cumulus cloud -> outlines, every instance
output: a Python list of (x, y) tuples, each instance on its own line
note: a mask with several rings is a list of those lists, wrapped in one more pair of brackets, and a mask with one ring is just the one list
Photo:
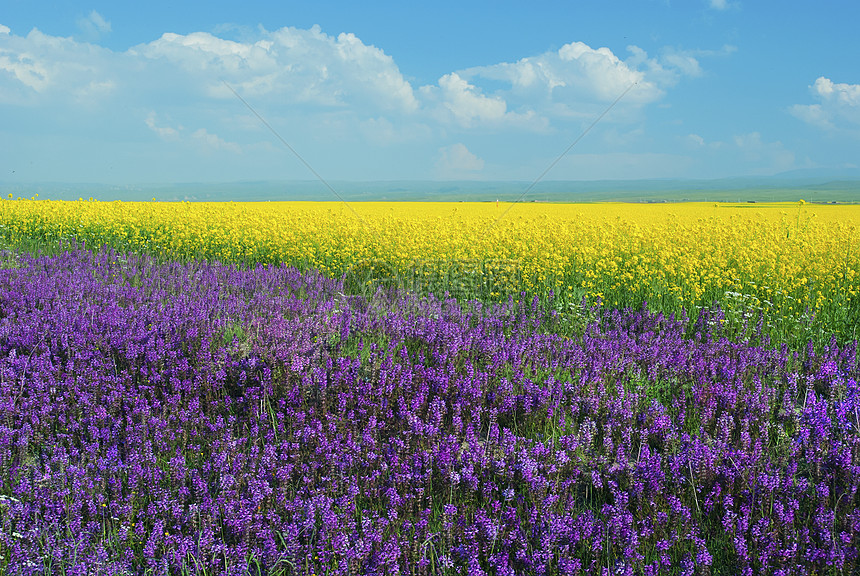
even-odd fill
[[(468, 68), (442, 78), (449, 92), (456, 87), (463, 95), (461, 102), (464, 116), (474, 119), (479, 116), (465, 112), (476, 108), (479, 102), (487, 117), (493, 114), (500, 116), (503, 110), (501, 104), (505, 103), (505, 114), (529, 115), (532, 125), (545, 129), (554, 118), (592, 118), (620, 95), (625, 94), (615, 114), (616, 118), (625, 118), (625, 113), (657, 101), (683, 77), (697, 77), (703, 74), (699, 58), (732, 53), (731, 46), (717, 51), (692, 51), (670, 48), (653, 57), (637, 46), (628, 46), (629, 58), (622, 59), (607, 47), (594, 48), (583, 42), (571, 42), (558, 49), (515, 61)], [(482, 89), (486, 85), (495, 87), (493, 93)]]
[(853, 107), (860, 105), (860, 85), (854, 84), (854, 85), (843, 83), (836, 84), (831, 80), (824, 77), (820, 77), (815, 81), (814, 89), (824, 100), (834, 100), (841, 105), (847, 105)]
[[(275, 31), (257, 30), (252, 40), (237, 42), (202, 32), (183, 34), (169, 33), (120, 53), (78, 40), (47, 35), (36, 29), (23, 37), (3, 31), (0, 35), (0, 103), (50, 109), (67, 115), (71, 107), (85, 105), (94, 113), (129, 115), (130, 109), (171, 109), (180, 118), (178, 108), (191, 117), (206, 113), (245, 132), (258, 130), (260, 125), (242, 127), (224, 111), (224, 101), (237, 102), (224, 80), (269, 117), (318, 114), (334, 111), (349, 115), (353, 126), (371, 118), (380, 119), (379, 130), (387, 130), (385, 120), (401, 123), (402, 118), (421, 112), (419, 100), (391, 57), (352, 34), (327, 35), (317, 27), (306, 30), (286, 27)], [(110, 24), (96, 12), (86, 19), (95, 29), (106, 31)], [(187, 124), (212, 125), (209, 121), (182, 118)], [(392, 141), (390, 137), (383, 135), (375, 142)]]
[(0, 69), (8, 73), (24, 86), (38, 92), (43, 91), (50, 83), (49, 73), (44, 63), (34, 58), (27, 54), (4, 53), (0, 52)]
[(459, 178), (467, 178), (473, 176), (484, 168), (484, 161), (468, 150), (468, 148), (461, 142), (439, 149), (439, 157), (436, 163), (436, 168), (437, 176), (444, 179)]
[(828, 130), (857, 129), (860, 125), (860, 84), (835, 83), (830, 79), (822, 76), (818, 78), (810, 88), (811, 93), (820, 103), (814, 104), (792, 106), (789, 111), (799, 119), (812, 125)]
[[(483, 161), (461, 144), (438, 148), (442, 142), (468, 140), (464, 133), (494, 134), (536, 132), (542, 135), (570, 128), (570, 123), (589, 123), (629, 86), (636, 85), (606, 119), (618, 142), (630, 142), (640, 136), (629, 121), (644, 107), (660, 100), (681, 77), (701, 75), (700, 54), (674, 49), (652, 56), (633, 46), (625, 60), (608, 48), (573, 42), (538, 55), (449, 72), (428, 85), (412, 87), (390, 55), (350, 33), (328, 34), (317, 27), (247, 30), (234, 41), (209, 32), (169, 33), (121, 52), (76, 39), (51, 36), (34, 29), (22, 37), (0, 26), (0, 104), (26, 108), (46, 126), (49, 115), (92, 135), (98, 125), (113, 143), (123, 138), (150, 143), (162, 140), (194, 149), (238, 153), (261, 150), (260, 159), (247, 152), (241, 159), (262, 166), (275, 163), (265, 145), (273, 140), (263, 125), (235, 99), (231, 86), (293, 144), (303, 151), (317, 147), (319, 158), (334, 158), (330, 150), (359, 145), (369, 149), (407, 144), (421, 147), (421, 158), (438, 150), (437, 173), (469, 177), (483, 170)], [(85, 20), (94, 33), (110, 33), (110, 22), (93, 10)], [(433, 171), (429, 163), (421, 169)]]
[(631, 93), (630, 101), (647, 102), (659, 97), (661, 91), (642, 72), (628, 65), (607, 48), (603, 47), (595, 49), (582, 42), (573, 42), (562, 46), (558, 51), (550, 51), (536, 56), (524, 58), (516, 62), (506, 62), (488, 66), (474, 67), (463, 71), (461, 75), (469, 80), (484, 79), (509, 83), (512, 97), (534, 101), (537, 97), (554, 103), (598, 102), (610, 102), (634, 83), (639, 85), (634, 94)]
[(581, 42), (574, 42), (561, 47), (558, 52), (562, 70), (569, 79), (573, 82), (582, 84), (591, 90), (603, 100), (610, 100), (617, 96), (625, 89), (632, 84), (643, 83), (642, 89), (648, 89), (652, 87), (644, 78), (644, 74), (629, 67), (623, 62), (610, 50), (604, 47), (594, 49)]
[[(632, 56), (625, 62), (607, 48), (593, 48), (582, 42), (571, 42), (556, 50), (514, 61), (446, 73), (434, 84), (413, 89), (389, 54), (349, 33), (329, 35), (316, 26), (309, 29), (286, 27), (274, 31), (256, 30), (256, 37), (245, 41), (228, 40), (207, 32), (169, 33), (121, 53), (71, 39), (48, 36), (35, 29), (24, 38), (10, 33), (0, 34), (0, 99), (22, 103), (32, 101), (32, 92), (52, 96), (58, 104), (73, 93), (80, 100), (96, 100), (112, 95), (133, 100), (157, 99), (196, 103), (235, 100), (230, 87), (266, 110), (343, 111), (353, 114), (357, 123), (371, 119), (416, 118), (419, 123), (436, 122), (466, 130), (485, 126), (546, 132), (556, 118), (590, 118), (630, 86), (636, 84), (619, 108), (638, 107), (658, 100), (680, 75), (698, 75), (701, 70), (694, 55), (677, 51), (652, 59), (644, 51), (631, 46)], [(109, 31), (110, 23), (93, 10), (85, 21), (101, 32)], [(160, 106), (161, 102), (145, 102), (143, 107)], [(384, 120), (379, 122), (380, 129), (387, 130)]]
[(524, 106), (517, 110), (510, 110), (504, 95), (499, 93), (486, 94), (480, 86), (467, 80), (460, 71), (443, 75), (435, 85), (422, 86), (418, 91), (423, 109), (438, 122), (444, 126), (451, 125), (462, 128), (488, 127), (493, 129), (510, 128), (524, 129), (530, 131), (541, 131), (546, 129), (547, 123), (546, 118), (540, 117), (528, 106)]
[(353, 34), (342, 33), (336, 37), (324, 34), (317, 25), (308, 30), (286, 27), (273, 32), (262, 31), (260, 41), (243, 43), (219, 38), (209, 33), (197, 32), (185, 35), (167, 33), (157, 40), (134, 48), (130, 52), (146, 59), (169, 62), (181, 68), (192, 81), (204, 86), (209, 96), (233, 98), (232, 93), (222, 84), (225, 79), (242, 94), (257, 97), (277, 96), (281, 100), (325, 106), (339, 106), (360, 105), (400, 112), (414, 111), (418, 106), (412, 87), (403, 77), (392, 58), (376, 47), (365, 44)]
[(452, 73), (444, 76), (439, 80), (444, 106), (453, 113), (456, 119), (466, 126), (470, 125), (473, 120), (496, 121), (504, 117), (507, 111), (507, 106), (504, 100), (498, 97), (486, 97), (474, 85), (470, 84), (456, 73)]
[(77, 42), (73, 39), (50, 36), (34, 28), (24, 37), (8, 33), (0, 35), (0, 101), (28, 106), (44, 104), (49, 100), (56, 102), (69, 101), (68, 94), (92, 98), (109, 93), (116, 74), (109, 69), (113, 66), (121, 70), (120, 57), (108, 50), (91, 44)]

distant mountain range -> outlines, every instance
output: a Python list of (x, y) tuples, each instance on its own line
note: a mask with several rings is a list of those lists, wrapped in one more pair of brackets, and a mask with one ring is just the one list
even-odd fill
[(10, 194), (16, 197), (63, 200), (93, 199), (103, 201), (206, 201), (441, 201), (473, 201), (604, 202), (608, 201), (641, 202), (711, 201), (732, 202), (758, 202), (791, 201), (860, 203), (860, 168), (796, 170), (766, 177), (744, 177), (704, 180), (682, 179), (573, 181), (542, 181), (532, 187), (530, 182), (504, 181), (379, 181), (375, 182), (335, 181), (330, 183), (334, 192), (319, 181), (250, 181), (202, 183), (149, 184), (130, 186), (95, 184), (42, 183), (36, 184), (0, 183), (0, 193), (4, 199)]

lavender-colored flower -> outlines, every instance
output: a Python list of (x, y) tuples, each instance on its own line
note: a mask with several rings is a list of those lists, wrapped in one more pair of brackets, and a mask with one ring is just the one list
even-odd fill
[(20, 257), (21, 268), (0, 270), (0, 549), (10, 574), (64, 570), (70, 573), (179, 573), (194, 566), (209, 573), (411, 573), (412, 568), (463, 573), (765, 573), (854, 572), (859, 564), (860, 392), (856, 345), (812, 347), (794, 351), (727, 339), (706, 316), (698, 323), (641, 310), (592, 312), (594, 320), (577, 339), (555, 335), (552, 302), (523, 298), (492, 306), (382, 291), (370, 298), (347, 296), (337, 281), (279, 266), (241, 269), (216, 263), (158, 263), (149, 257), (72, 251), (52, 257)]

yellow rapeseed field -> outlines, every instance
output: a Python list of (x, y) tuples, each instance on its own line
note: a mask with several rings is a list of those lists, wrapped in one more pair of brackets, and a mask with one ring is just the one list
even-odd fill
[(679, 204), (605, 204), (381, 203), (291, 202), (255, 203), (72, 202), (17, 199), (0, 201), (0, 230), (7, 243), (27, 238), (48, 241), (76, 238), (90, 246), (110, 245), (118, 249), (211, 258), (248, 264), (285, 262), (305, 269), (315, 268), (330, 276), (352, 275), (364, 282), (388, 278), (407, 278), (419, 285), (457, 287), (459, 281), (493, 296), (520, 290), (539, 294), (554, 293), (577, 299), (584, 297), (611, 306), (636, 305), (644, 301), (669, 309), (707, 305), (719, 300), (726, 308), (776, 310), (783, 314), (798, 315), (833, 305), (844, 307), (856, 301), (860, 282), (860, 206), (813, 205), (804, 203), (748, 204), (683, 203)]

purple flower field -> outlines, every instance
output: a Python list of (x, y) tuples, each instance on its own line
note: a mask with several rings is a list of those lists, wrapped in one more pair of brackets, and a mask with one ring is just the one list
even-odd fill
[(640, 311), (558, 313), (549, 303), (527, 300), (493, 306), (379, 292), (372, 299), (344, 295), (339, 282), (281, 267), (247, 270), (203, 262), (159, 264), (145, 257), (76, 251), (53, 257), (20, 256), (20, 266), (0, 270), (0, 575), (39, 574), (316, 574), (582, 574), (607, 575), (703, 574), (852, 575), (860, 569), (860, 375), (856, 346), (793, 351), (732, 341), (721, 335), (720, 310), (707, 311), (693, 321)]

